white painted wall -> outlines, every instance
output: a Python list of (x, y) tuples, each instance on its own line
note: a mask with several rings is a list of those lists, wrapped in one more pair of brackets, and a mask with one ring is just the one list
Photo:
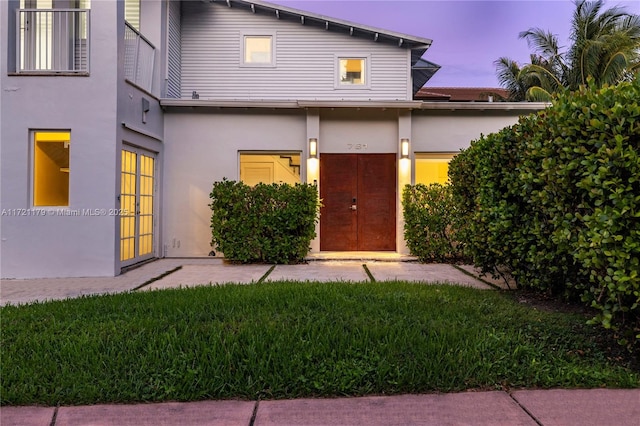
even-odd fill
[(411, 152), (457, 152), (469, 146), (471, 141), (477, 139), (483, 134), (494, 133), (507, 126), (515, 124), (518, 120), (520, 112), (504, 111), (414, 111), (412, 116)]
[[(264, 150), (303, 151), (302, 157), (306, 159), (306, 116), (304, 110), (251, 112), (251, 111), (222, 111), (192, 114), (172, 113), (165, 114), (165, 131), (163, 229), (165, 256), (172, 257), (207, 256), (210, 251), (211, 232), (210, 227), (211, 213), (209, 196), (214, 182), (224, 179), (239, 180), (239, 151)], [(301, 174), (305, 175), (303, 160)]]
[[(28, 213), (32, 207), (31, 160), (33, 142), (30, 138), (30, 130), (71, 130), (70, 173), (70, 209), (112, 209), (117, 207), (115, 190), (116, 170), (114, 166), (116, 151), (116, 105), (118, 62), (117, 26), (118, 2), (94, 1), (91, 6), (91, 52), (89, 77), (33, 77), (8, 75), (7, 52), (14, 39), (14, 35), (0, 37), (2, 64), (0, 75), (2, 94), (0, 109), (2, 120), (0, 131), (1, 167), (1, 210), (23, 209)], [(55, 212), (45, 216), (18, 216), (8, 213), (0, 217), (1, 250), (0, 275), (4, 278), (88, 276), (114, 276), (114, 242), (116, 216), (57, 216)], [(9, 15), (7, 2), (0, 4), (0, 22), (5, 23), (16, 15)]]
[[(239, 180), (238, 150), (302, 150), (302, 165), (317, 165), (317, 160), (305, 160), (308, 137), (318, 137), (318, 153), (398, 153), (400, 137), (410, 137), (412, 152), (455, 151), (465, 147), (482, 132), (491, 133), (517, 121), (517, 112), (413, 111), (335, 108), (315, 110), (245, 110), (237, 109), (200, 111), (196, 113), (170, 113), (165, 116), (165, 147), (164, 233), (165, 255), (169, 257), (194, 256), (206, 256), (211, 249), (209, 194), (213, 182), (224, 178)], [(412, 180), (412, 164), (410, 160), (398, 160), (397, 219), (397, 251), (407, 253), (403, 237), (403, 222), (401, 200), (402, 187)], [(307, 181), (318, 179), (321, 171), (303, 168), (301, 176), (307, 176)], [(319, 251), (316, 239), (312, 244), (312, 251)]]
[[(291, 110), (271, 111), (265, 110), (245, 111), (234, 109), (230, 110), (213, 110), (193, 114), (187, 113), (170, 113), (165, 116), (164, 197), (163, 207), (164, 219), (163, 231), (165, 255), (169, 257), (196, 256), (206, 256), (211, 249), (209, 196), (213, 182), (225, 177), (232, 180), (239, 180), (238, 151), (277, 150), (302, 150), (302, 165), (301, 176), (310, 176), (304, 168), (311, 160), (306, 161), (308, 137), (319, 137), (318, 153), (397, 153), (399, 131), (397, 111), (336, 109), (310, 112), (310, 117), (320, 117), (318, 122), (314, 119), (308, 120), (306, 110)], [(317, 240), (312, 243), (313, 250), (318, 251)], [(318, 179), (317, 172), (310, 171), (313, 179)]]
[(341, 108), (321, 110), (320, 119), (319, 144), (318, 142), (319, 153), (356, 153), (360, 154), (373, 153), (392, 153), (397, 151), (398, 125), (398, 114), (396, 110), (367, 109), (357, 110)]

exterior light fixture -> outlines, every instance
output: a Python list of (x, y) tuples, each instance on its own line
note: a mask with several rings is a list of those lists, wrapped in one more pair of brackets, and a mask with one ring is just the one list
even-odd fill
[(409, 139), (407, 138), (402, 138), (400, 142), (401, 146), (401, 154), (400, 158), (404, 159), (408, 159), (409, 157)]
[(309, 141), (309, 158), (317, 158), (317, 146), (318, 142), (317, 138), (310, 138)]

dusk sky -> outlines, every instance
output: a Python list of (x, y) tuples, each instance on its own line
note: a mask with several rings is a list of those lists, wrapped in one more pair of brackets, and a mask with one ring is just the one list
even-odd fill
[[(426, 85), (433, 87), (499, 87), (493, 62), (501, 56), (506, 56), (521, 63), (528, 62), (530, 50), (525, 40), (517, 38), (520, 32), (536, 26), (558, 35), (562, 46), (567, 46), (571, 19), (575, 7), (571, 0), (520, 0), (500, 1), (472, 0), (266, 0), (273, 3), (380, 28), (432, 39), (433, 43), (423, 58), (443, 66)], [(608, 8), (617, 5), (625, 7), (628, 12), (640, 14), (640, 1), (619, 1), (611, 0), (605, 3)]]

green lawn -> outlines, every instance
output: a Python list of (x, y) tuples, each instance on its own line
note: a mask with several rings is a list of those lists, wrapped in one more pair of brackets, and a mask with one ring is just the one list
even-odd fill
[(0, 395), (2, 404), (87, 404), (91, 403), (236, 398), (253, 399), (402, 393), (519, 387), (640, 387), (640, 374), (613, 357), (598, 345), (600, 330), (585, 325), (587, 317), (579, 314), (544, 312), (516, 302), (511, 294), (450, 286), (431, 286), (402, 282), (358, 283), (274, 283), (170, 290), (92, 297), (0, 309), (1, 345)]

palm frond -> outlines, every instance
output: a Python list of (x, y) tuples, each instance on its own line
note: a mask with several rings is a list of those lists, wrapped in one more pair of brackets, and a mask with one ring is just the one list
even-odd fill
[(528, 89), (526, 97), (528, 101), (537, 102), (550, 102), (553, 98), (552, 94), (538, 86), (535, 86)]
[(529, 47), (534, 49), (534, 51), (547, 58), (552, 58), (559, 55), (559, 48), (560, 50), (558, 39), (556, 35), (548, 31), (543, 30), (539, 28), (529, 28), (531, 29), (519, 33), (519, 38), (526, 40)]
[(518, 37), (526, 39), (529, 47), (533, 52), (529, 63), (516, 68), (506, 62), (496, 61), (499, 80), (506, 88), (513, 88), (514, 92), (520, 91), (519, 95), (529, 99), (545, 99), (549, 95), (564, 89), (575, 90), (592, 78), (597, 87), (607, 84), (615, 84), (632, 76), (640, 70), (640, 15), (628, 13), (624, 8), (616, 6), (605, 9), (605, 0), (574, 0), (575, 9), (572, 17), (570, 35), (571, 42), (566, 51), (559, 44), (557, 36), (551, 32), (536, 28), (521, 32)]
[(521, 72), (527, 74), (530, 79), (535, 78), (539, 86), (550, 92), (555, 92), (564, 87), (562, 82), (558, 76), (554, 74), (553, 70), (536, 64), (531, 64), (524, 66)]
[(526, 89), (523, 85), (523, 82), (521, 78), (521, 70), (518, 63), (506, 57), (502, 57), (493, 62), (496, 67), (498, 81), (501, 86), (508, 90), (509, 94), (509, 100), (514, 101), (520, 101), (525, 100)]

